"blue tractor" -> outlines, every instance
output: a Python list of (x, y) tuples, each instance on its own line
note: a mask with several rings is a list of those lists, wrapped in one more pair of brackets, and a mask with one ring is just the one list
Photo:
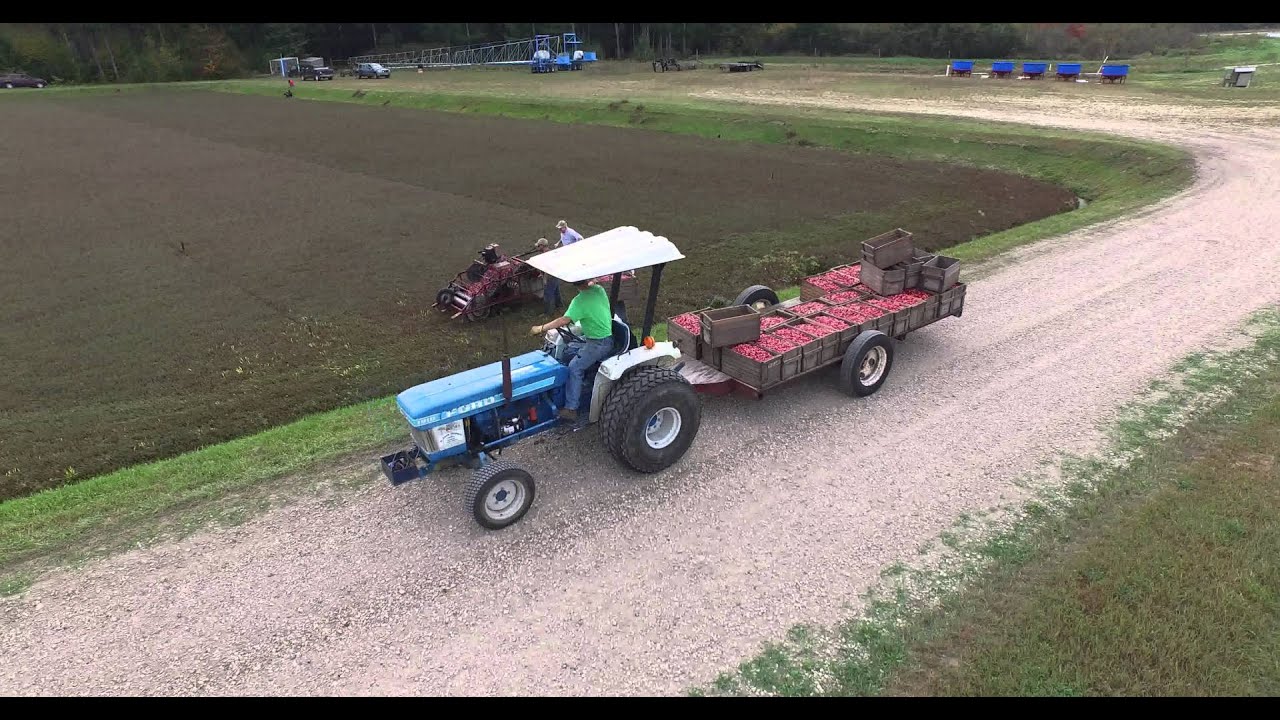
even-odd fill
[[(670, 342), (654, 342), (650, 336), (661, 275), (665, 264), (684, 257), (668, 239), (627, 225), (530, 258), (528, 263), (546, 274), (570, 283), (589, 278), (612, 277), (610, 297), (614, 313), (614, 353), (586, 372), (581, 409), (590, 408), (586, 423), (598, 424), (601, 441), (618, 461), (636, 472), (657, 473), (677, 462), (692, 445), (701, 423), (701, 405), (692, 385), (679, 372), (680, 351)], [(557, 415), (564, 402), (570, 362), (578, 349), (580, 327), (573, 325), (547, 332), (543, 348), (410, 388), (398, 394), (397, 405), (409, 424), (413, 446), (382, 458), (382, 470), (394, 486), (424, 477), (443, 462), (462, 462), (475, 470), (464, 493), (464, 507), (485, 528), (498, 529), (514, 524), (527, 512), (535, 496), (535, 478), (518, 464), (493, 457), (519, 441), (545, 433), (574, 431)], [(634, 337), (617, 301), (623, 272), (652, 268), (641, 341)]]

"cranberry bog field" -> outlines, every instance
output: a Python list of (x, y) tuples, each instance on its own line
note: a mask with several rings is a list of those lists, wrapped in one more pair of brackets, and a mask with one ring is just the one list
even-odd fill
[[(650, 130), (187, 90), (145, 89), (112, 94), (55, 94), (5, 103), (9, 140), (0, 153), (0, 181), (10, 205), (0, 250), (0, 288), (7, 317), (0, 334), (7, 375), (0, 398), (0, 498), (10, 498), (259, 431), (313, 413), (393, 393), (412, 384), (494, 359), (503, 344), (498, 324), (464, 325), (430, 308), (435, 292), (491, 241), (521, 252), (563, 218), (585, 235), (630, 223), (672, 237), (689, 257), (669, 274), (660, 308), (664, 317), (757, 282), (786, 283), (815, 266), (849, 261), (862, 239), (893, 227), (910, 228), (925, 247), (943, 248), (1072, 209), (1077, 195), (1064, 187), (1008, 172), (805, 146), (740, 142)], [(509, 316), (513, 351), (531, 343), (520, 330), (540, 312), (528, 307)]]

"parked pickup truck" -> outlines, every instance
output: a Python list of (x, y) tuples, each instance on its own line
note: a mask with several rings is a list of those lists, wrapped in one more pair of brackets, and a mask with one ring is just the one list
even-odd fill
[(332, 80), (334, 76), (334, 71), (326, 64), (322, 58), (314, 57), (302, 59), (299, 63), (299, 69), (298, 73), (303, 80)]

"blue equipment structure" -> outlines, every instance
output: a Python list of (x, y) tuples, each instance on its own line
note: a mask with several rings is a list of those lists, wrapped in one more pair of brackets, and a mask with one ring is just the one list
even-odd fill
[[(654, 342), (650, 336), (661, 275), (666, 263), (685, 257), (668, 239), (627, 225), (532, 257), (527, 262), (542, 272), (567, 282), (611, 276), (610, 303), (614, 309), (612, 353), (585, 371), (580, 409), (587, 423), (600, 422), (603, 443), (615, 458), (637, 472), (656, 473), (679, 461), (692, 444), (700, 426), (701, 408), (692, 385), (679, 372), (680, 351), (670, 342)], [(409, 424), (412, 447), (380, 458), (382, 470), (393, 486), (424, 477), (445, 461), (460, 461), (476, 470), (464, 493), (464, 506), (483, 527), (496, 530), (518, 521), (530, 507), (536, 491), (533, 476), (515, 463), (496, 460), (492, 456), (521, 441), (553, 430), (574, 431), (582, 426), (568, 426), (557, 416), (565, 401), (570, 365), (582, 342), (570, 325), (548, 332), (540, 349), (406, 389), (397, 396), (397, 405)], [(653, 268), (642, 329), (643, 342), (638, 342), (620, 313), (618, 300), (623, 273), (646, 267)]]
[(1023, 75), (1029, 79), (1041, 79), (1047, 71), (1047, 63), (1043, 62), (1023, 62)]
[(1015, 63), (1011, 61), (999, 61), (997, 62), (993, 62), (991, 72), (994, 77), (1001, 78), (1008, 78), (1013, 72)]
[(1104, 64), (1101, 69), (1100, 74), (1100, 80), (1103, 82), (1114, 83), (1118, 82), (1123, 84), (1128, 75), (1129, 69), (1129, 65), (1108, 65)]
[(1082, 65), (1079, 63), (1059, 63), (1056, 67), (1056, 76), (1058, 80), (1070, 81), (1078, 78), (1081, 72)]
[(970, 60), (955, 60), (950, 63), (950, 75), (957, 77), (967, 77), (971, 75), (973, 69), (974, 61)]
[(535, 36), (534, 51), (531, 61), (531, 72), (536, 73), (549, 73), (555, 71), (555, 59), (558, 53), (552, 48), (551, 41), (552, 36), (546, 35)]
[(580, 49), (581, 43), (574, 32), (557, 35), (542, 34), (519, 40), (443, 47), (394, 53), (374, 54), (347, 58), (352, 68), (362, 63), (377, 63), (389, 69), (407, 69), (454, 68), (482, 66), (532, 66), (535, 72), (551, 72), (555, 70), (557, 58), (562, 52), (569, 55), (571, 69), (580, 69), (581, 65), (574, 66), (575, 57), (579, 63), (596, 62), (595, 53), (583, 53)]

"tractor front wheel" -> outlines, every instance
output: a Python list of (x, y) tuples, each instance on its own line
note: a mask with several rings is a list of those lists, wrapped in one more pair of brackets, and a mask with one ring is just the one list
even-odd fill
[(601, 436), (604, 444), (615, 458), (638, 472), (651, 473), (662, 471), (679, 460), (691, 446), (700, 426), (701, 404), (691, 385), (677, 372), (655, 366), (642, 366), (625, 375), (610, 392), (604, 406), (601, 418)]
[(502, 461), (496, 461), (476, 471), (467, 485), (464, 497), (464, 508), (472, 512), (477, 522), (489, 529), (500, 529), (515, 523), (527, 512), (535, 497), (535, 484), (532, 475), (514, 463)]

